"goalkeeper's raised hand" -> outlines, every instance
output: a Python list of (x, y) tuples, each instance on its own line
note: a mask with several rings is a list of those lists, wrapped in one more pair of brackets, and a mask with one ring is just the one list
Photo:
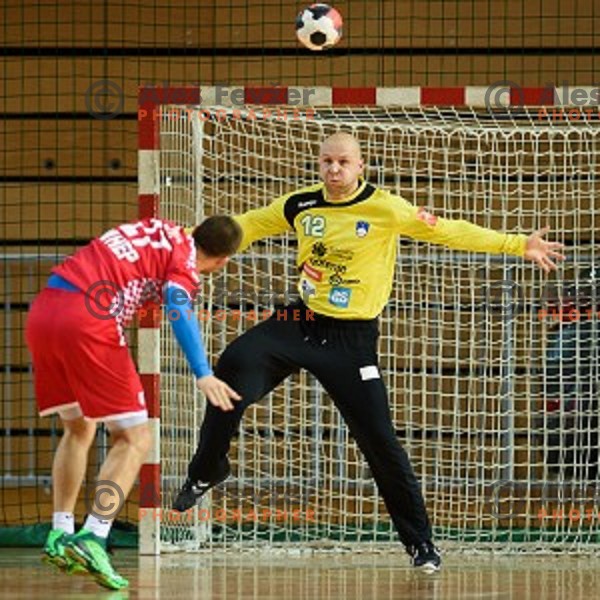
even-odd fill
[(529, 236), (526, 243), (524, 258), (532, 261), (538, 264), (545, 273), (549, 273), (557, 268), (555, 260), (563, 261), (566, 257), (557, 250), (563, 248), (563, 243), (546, 241), (543, 236), (551, 229), (548, 226), (536, 231)]

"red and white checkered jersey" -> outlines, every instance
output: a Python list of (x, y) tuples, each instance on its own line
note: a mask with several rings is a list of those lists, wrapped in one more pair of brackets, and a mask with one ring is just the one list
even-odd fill
[(196, 265), (196, 251), (193, 239), (179, 226), (167, 221), (151, 218), (114, 227), (79, 250), (52, 271), (88, 294), (98, 305), (111, 310), (120, 327), (127, 325), (141, 306), (150, 300), (161, 302), (164, 283), (171, 282), (186, 290), (192, 299), (198, 291), (199, 280)]

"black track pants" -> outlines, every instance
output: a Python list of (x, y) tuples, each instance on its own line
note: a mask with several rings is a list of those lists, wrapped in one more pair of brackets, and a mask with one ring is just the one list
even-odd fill
[(431, 539), (431, 530), (421, 491), (405, 451), (398, 441), (391, 420), (386, 389), (380, 377), (376, 349), (378, 333), (376, 321), (349, 321), (320, 316), (309, 311), (301, 303), (278, 310), (272, 317), (249, 330), (231, 343), (221, 355), (214, 374), (226, 382), (242, 396), (242, 400), (234, 403), (235, 411), (225, 412), (208, 404), (201, 430), (199, 446), (189, 466), (189, 475), (192, 480), (213, 481), (219, 479), (228, 469), (227, 455), (231, 441), (246, 407), (258, 401), (292, 373), (304, 367), (318, 379), (334, 401), (367, 461), (401, 540), (406, 547)]

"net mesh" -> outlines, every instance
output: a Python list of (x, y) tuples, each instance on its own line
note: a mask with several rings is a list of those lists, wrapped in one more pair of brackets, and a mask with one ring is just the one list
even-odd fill
[[(398, 437), (408, 451), (423, 489), (438, 538), (468, 548), (491, 543), (506, 551), (528, 548), (590, 549), (597, 544), (595, 502), (598, 449), (595, 384), (598, 380), (596, 321), (591, 314), (558, 324), (557, 302), (564, 300), (568, 290), (541, 277), (533, 265), (519, 259), (453, 252), (442, 247), (401, 239), (393, 292), (380, 320), (380, 361)], [(467, 220), (507, 232), (527, 232), (549, 224), (555, 238), (567, 245), (570, 262), (564, 279), (583, 284), (581, 272), (594, 265), (600, 130), (587, 124), (541, 120), (534, 114), (363, 108), (351, 109), (318, 108), (313, 118), (289, 119), (255, 118), (223, 109), (184, 114), (165, 109), (161, 123), (161, 215), (192, 222), (200, 213), (237, 213), (262, 206), (278, 195), (317, 182), (318, 142), (341, 127), (361, 139), (369, 180), (447, 218)], [(391, 542), (397, 538), (364, 460), (329, 397), (311, 375), (304, 372), (283, 382), (269, 397), (247, 410), (231, 452), (234, 476), (215, 490), (200, 519), (212, 544), (299, 542), (338, 546), (347, 542)], [(296, 245), (290, 236), (256, 242), (248, 252), (234, 259), (224, 276), (214, 276), (197, 309), (213, 359), (232, 340), (294, 294)], [(191, 449), (199, 417), (183, 384), (190, 379), (181, 361), (175, 377), (171, 365), (180, 352), (171, 348), (161, 392), (162, 404), (170, 410), (162, 415), (165, 508), (170, 504), (174, 473), (184, 473), (190, 454), (169, 446), (173, 427)], [(557, 344), (557, 335), (572, 334), (579, 356), (594, 354), (585, 365), (567, 360), (568, 345)], [(172, 525), (165, 525), (162, 535), (171, 538)], [(195, 526), (178, 523), (180, 531)]]
[[(194, 547), (207, 538), (196, 509), (183, 516), (170, 510), (178, 487), (187, 475), (187, 462), (197, 446), (197, 431), (203, 415), (203, 405), (196, 390), (194, 377), (190, 375), (189, 367), (171, 331), (167, 316), (161, 323), (160, 347), (161, 367), (161, 384), (166, 396), (161, 396), (161, 411), (160, 448), (162, 479), (161, 487), (163, 503), (162, 519), (165, 525), (163, 529), (163, 550), (173, 546)], [(173, 134), (164, 140), (160, 164), (162, 185), (161, 196), (165, 202), (161, 215), (177, 223), (191, 225), (200, 222), (205, 208), (195, 200), (199, 197), (202, 178), (200, 171), (202, 153), (198, 143), (200, 138), (199, 134), (191, 135), (181, 119), (173, 122)]]

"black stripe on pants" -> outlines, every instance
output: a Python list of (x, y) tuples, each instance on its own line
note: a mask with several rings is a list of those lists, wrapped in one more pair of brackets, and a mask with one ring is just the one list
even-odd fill
[(189, 466), (189, 476), (192, 480), (213, 481), (221, 478), (229, 468), (227, 456), (231, 441), (246, 407), (258, 401), (292, 373), (304, 368), (316, 377), (331, 396), (367, 461), (400, 538), (405, 546), (415, 545), (431, 539), (431, 529), (422, 494), (407, 455), (397, 439), (390, 415), (386, 388), (379, 375), (376, 347), (378, 334), (376, 321), (347, 321), (316, 315), (301, 305), (291, 305), (274, 313), (272, 317), (249, 330), (231, 343), (222, 354), (215, 370), (215, 375), (226, 382), (242, 396), (242, 400), (234, 403), (235, 411), (225, 412), (208, 404), (201, 430), (199, 446)]

